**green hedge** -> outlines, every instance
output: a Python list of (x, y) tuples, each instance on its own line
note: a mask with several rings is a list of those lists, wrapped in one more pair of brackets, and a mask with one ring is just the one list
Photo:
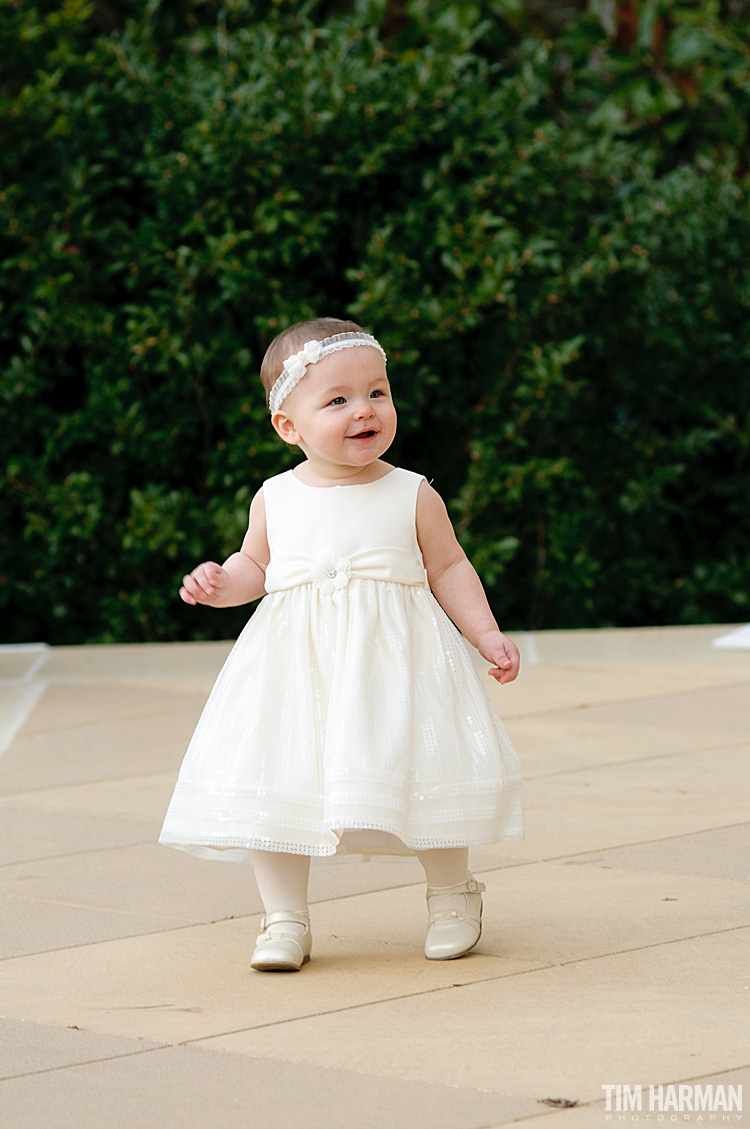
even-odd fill
[(736, 5), (673, 3), (644, 5), (636, 28), (622, 5), (598, 5), (556, 21), (511, 2), (254, 3), (250, 0), (109, 4), (68, 2), (3, 7), (0, 47), (11, 63), (0, 84), (4, 120), (0, 331), (5, 479), (0, 490), (0, 595), (6, 640), (64, 643), (214, 638), (235, 635), (249, 611), (188, 609), (175, 597), (180, 576), (196, 562), (233, 552), (244, 531), (250, 499), (263, 480), (296, 461), (271, 432), (257, 375), (264, 348), (283, 325), (317, 314), (354, 317), (382, 339), (401, 419), (392, 459), (425, 473), (448, 501), (462, 541), (483, 576), (501, 626), (517, 629), (741, 620), (748, 617), (750, 227), (747, 124), (750, 107), (750, 24)]

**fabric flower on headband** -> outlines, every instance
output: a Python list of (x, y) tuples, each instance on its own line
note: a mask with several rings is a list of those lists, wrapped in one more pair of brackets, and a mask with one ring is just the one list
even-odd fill
[(283, 367), (284, 374), (296, 380), (304, 375), (307, 364), (315, 364), (320, 359), (323, 348), (320, 340), (312, 340), (305, 343), (301, 350), (286, 360)]

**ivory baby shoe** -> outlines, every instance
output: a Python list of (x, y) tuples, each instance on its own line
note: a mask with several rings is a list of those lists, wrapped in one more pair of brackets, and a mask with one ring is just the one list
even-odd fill
[[(463, 956), (477, 944), (481, 934), (482, 902), (482, 892), (486, 890), (486, 886), (471, 876), (464, 884), (448, 888), (435, 888), (428, 886), (426, 894), (429, 917), (429, 926), (425, 943), (425, 957), (431, 960), (447, 960)], [(431, 909), (429, 901), (437, 896), (465, 895), (466, 909), (447, 908)]]
[[(252, 969), (267, 971), (284, 970), (299, 970), (305, 962), (310, 961), (311, 943), (310, 920), (309, 913), (283, 910), (264, 915), (261, 920), (261, 932), (257, 938), (251, 962)], [(302, 933), (288, 929), (289, 923), (296, 923), (305, 927)]]

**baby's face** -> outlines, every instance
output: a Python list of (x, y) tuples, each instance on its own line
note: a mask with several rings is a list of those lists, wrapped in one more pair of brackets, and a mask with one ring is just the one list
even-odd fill
[(306, 373), (273, 416), (274, 426), (285, 441), (299, 446), (321, 475), (332, 466), (363, 467), (381, 457), (392, 444), (396, 429), (396, 416), (384, 362), (378, 349), (366, 346), (358, 346), (333, 353), (307, 368)]

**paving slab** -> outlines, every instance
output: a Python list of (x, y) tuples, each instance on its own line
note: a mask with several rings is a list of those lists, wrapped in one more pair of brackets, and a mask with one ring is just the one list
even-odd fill
[(175, 1047), (52, 1071), (46, 1075), (17, 1079), (0, 1085), (0, 1112), (4, 1129), (22, 1129), (31, 1124), (66, 1129), (153, 1129), (157, 1126), (216, 1126), (221, 1124), (314, 1129), (432, 1129), (475, 1129), (501, 1120), (504, 1124), (533, 1109), (533, 1104), (524, 1099), (433, 1083), (414, 1083), (392, 1078), (383, 1079), (348, 1071), (308, 1067), (229, 1054), (210, 1054), (193, 1048)]
[[(74, 1028), (42, 1025), (20, 1020), (0, 1018), (0, 1081), (59, 1069), (64, 1067), (141, 1053), (145, 1050), (156, 1048), (160, 1044), (137, 1037), (132, 1038), (101, 1035)], [(2, 1108), (2, 1088), (0, 1084), (0, 1108)], [(47, 1125), (52, 1126), (55, 1122), (49, 1121)]]
[(589, 718), (625, 726), (657, 726), (664, 729), (690, 727), (714, 736), (740, 734), (750, 737), (750, 705), (748, 676), (720, 685), (708, 687), (693, 686), (683, 692), (642, 695), (637, 701), (619, 702), (598, 705), (589, 711)]
[[(750, 658), (743, 656), (741, 660), (730, 660), (704, 669), (698, 662), (644, 663), (571, 664), (564, 666), (527, 665), (517, 681), (502, 687), (486, 675), (487, 663), (479, 668), (495, 704), (502, 716), (509, 718), (538, 715), (559, 710), (583, 710), (617, 704), (623, 716), (642, 699), (646, 702), (669, 695), (684, 695), (696, 691), (707, 694), (710, 689), (726, 686), (746, 687), (750, 672)], [(679, 719), (668, 724), (686, 725)], [(644, 709), (643, 720), (648, 716)]]
[(146, 844), (86, 852), (0, 868), (0, 896), (40, 902), (68, 904), (83, 908), (108, 910), (120, 914), (142, 914), (183, 924), (218, 919), (233, 914), (259, 913), (262, 909), (251, 867), (221, 862), (200, 864), (182, 852), (167, 849), (154, 841)]
[(745, 732), (720, 733), (702, 728), (638, 724), (631, 717), (627, 725), (600, 719), (598, 708), (577, 711), (562, 711), (539, 716), (515, 718), (510, 723), (514, 744), (521, 762), (525, 780), (541, 776), (551, 776), (625, 762), (631, 763), (657, 756), (678, 755), (748, 742)]
[(579, 856), (575, 861), (580, 864), (602, 865), (674, 875), (682, 875), (750, 881), (750, 822), (732, 826), (630, 847), (616, 848), (604, 852)]
[(750, 880), (741, 883), (731, 879), (699, 878), (671, 873), (619, 869), (604, 852), (601, 861), (572, 861), (538, 864), (480, 874), (486, 886), (483, 934), (476, 951), (531, 961), (539, 965), (568, 963), (675, 941), (688, 936), (750, 926)]
[(24, 726), (0, 761), (0, 795), (60, 785), (106, 779), (128, 775), (139, 775), (161, 769), (171, 769), (175, 778), (200, 711), (200, 705), (195, 709), (118, 718), (87, 724), (67, 724), (55, 729), (46, 718), (44, 726), (34, 729), (29, 725)]
[(182, 918), (173, 918), (166, 914), (153, 915), (135, 912), (117, 912), (100, 908), (65, 903), (60, 900), (42, 901), (19, 897), (0, 897), (0, 914), (3, 920), (3, 929), (0, 933), (0, 962), (27, 955), (89, 945), (118, 938), (156, 932), (169, 928), (176, 928), (184, 923)]
[(0, 822), (3, 832), (0, 838), (0, 867), (100, 849), (152, 842), (160, 828), (156, 823), (115, 817), (100, 812), (58, 811), (35, 807), (27, 808), (5, 804), (0, 801)]
[[(162, 717), (187, 711), (195, 712), (197, 695), (193, 692), (178, 691), (144, 679), (140, 681), (104, 680), (52, 681), (45, 677), (45, 692), (24, 725), (24, 733), (50, 731), (56, 735), (62, 729), (99, 723), (109, 725), (138, 718), (158, 719)], [(45, 666), (44, 675), (49, 672)]]
[(233, 640), (201, 643), (118, 644), (91, 646), (59, 646), (52, 648), (44, 668), (45, 678), (67, 680), (72, 678), (98, 681), (104, 679), (151, 684), (156, 680), (160, 683), (189, 678), (214, 679), (233, 646)]
[(177, 777), (177, 769), (171, 769), (167, 772), (120, 777), (99, 781), (40, 788), (1, 796), (0, 801), (5, 809), (32, 810), (38, 812), (59, 812), (98, 814), (111, 818), (125, 818), (142, 822), (158, 822), (161, 827)]

